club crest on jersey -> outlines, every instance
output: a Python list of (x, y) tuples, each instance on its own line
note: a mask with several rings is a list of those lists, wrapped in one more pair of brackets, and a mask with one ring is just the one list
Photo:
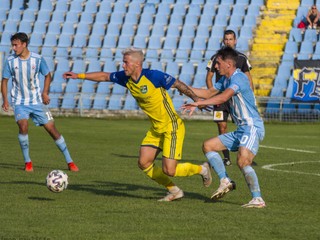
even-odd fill
[(140, 91), (143, 95), (144, 94), (148, 92), (148, 88), (147, 85), (144, 85), (140, 87)]

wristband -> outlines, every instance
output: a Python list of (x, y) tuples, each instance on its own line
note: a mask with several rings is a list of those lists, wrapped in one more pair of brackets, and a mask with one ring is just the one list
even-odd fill
[(80, 79), (85, 79), (86, 78), (86, 74), (84, 73), (79, 73), (78, 75), (77, 73), (77, 78)]

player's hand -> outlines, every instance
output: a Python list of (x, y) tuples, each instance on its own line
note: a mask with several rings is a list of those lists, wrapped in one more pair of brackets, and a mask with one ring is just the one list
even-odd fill
[(77, 79), (78, 75), (77, 73), (70, 72), (66, 72), (63, 74), (63, 78), (66, 79), (70, 78), (73, 79)]
[(44, 104), (47, 105), (50, 103), (50, 98), (48, 94), (44, 93), (42, 93), (42, 99)]
[(190, 117), (198, 106), (197, 102), (192, 102), (194, 103), (183, 104), (181, 107), (182, 111), (183, 109), (182, 113), (184, 114), (189, 111), (189, 114), (188, 114)]
[(2, 109), (6, 112), (8, 112), (9, 108), (9, 104), (8, 101), (4, 101), (2, 105)]

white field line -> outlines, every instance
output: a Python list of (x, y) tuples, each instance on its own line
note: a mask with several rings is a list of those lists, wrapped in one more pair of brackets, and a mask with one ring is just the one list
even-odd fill
[(296, 152), (311, 153), (316, 153), (315, 151), (311, 151), (298, 149), (287, 148), (277, 147), (271, 146), (261, 145), (259, 146), (263, 148), (276, 149), (281, 150), (292, 151)]
[(293, 162), (285, 163), (271, 164), (262, 166), (262, 168), (267, 170), (283, 172), (290, 173), (303, 174), (307, 175), (311, 175), (320, 176), (320, 173), (310, 173), (298, 171), (295, 171), (274, 169), (274, 167), (278, 166), (282, 166), (286, 165), (293, 166), (296, 164), (316, 163), (320, 163), (320, 161), (301, 161), (299, 162)]

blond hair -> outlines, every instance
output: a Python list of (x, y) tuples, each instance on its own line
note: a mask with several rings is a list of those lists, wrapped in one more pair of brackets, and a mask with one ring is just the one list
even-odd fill
[(123, 55), (128, 55), (132, 56), (141, 63), (142, 66), (144, 59), (144, 54), (142, 50), (142, 49), (137, 48), (133, 47), (130, 47), (125, 49), (122, 52)]

